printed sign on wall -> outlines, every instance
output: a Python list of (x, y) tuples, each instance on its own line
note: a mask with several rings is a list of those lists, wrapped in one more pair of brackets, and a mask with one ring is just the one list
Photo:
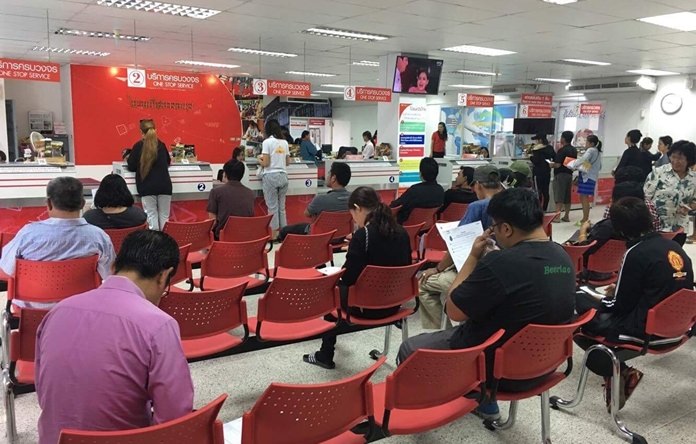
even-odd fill
[(264, 95), (290, 97), (301, 97), (306, 98), (311, 97), (311, 83), (307, 82), (302, 82), (278, 80), (254, 79), (253, 84), (253, 92), (257, 95)]
[(8, 59), (0, 57), (0, 78), (41, 81), (60, 82), (60, 65), (56, 63), (40, 62), (36, 61)]

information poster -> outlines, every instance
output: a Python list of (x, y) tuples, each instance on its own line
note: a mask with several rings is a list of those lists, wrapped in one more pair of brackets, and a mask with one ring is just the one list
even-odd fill
[(455, 154), (460, 157), (462, 150), (462, 139), (461, 135), (463, 131), (463, 119), (462, 108), (458, 107), (442, 107), (440, 111), (440, 121), (445, 122), (448, 133), (448, 139), (446, 147), (446, 152), (449, 154)]
[(463, 140), (464, 144), (469, 144), (487, 148), (489, 147), (493, 121), (493, 108), (476, 108), (468, 107), (463, 109)]
[(494, 135), (494, 145), (492, 155), (498, 157), (517, 157), (521, 156), (523, 152), (523, 147), (515, 145), (515, 138), (512, 132), (513, 128), (513, 123), (517, 110), (517, 105), (512, 104), (506, 105), (496, 105), (493, 110), (492, 131)]
[(427, 107), (425, 103), (416, 104), (408, 103), (400, 103), (399, 108), (399, 146), (400, 186), (409, 186), (420, 181), (419, 168), (420, 161), (426, 154), (426, 136), (425, 131), (426, 123)]
[(596, 135), (603, 140), (605, 113), (605, 107), (603, 102), (594, 102), (592, 103), (561, 103), (558, 114), (557, 125), (558, 125), (557, 132), (559, 133), (566, 130), (571, 131), (575, 134), (573, 145), (579, 148), (586, 148), (586, 140), (589, 135)]

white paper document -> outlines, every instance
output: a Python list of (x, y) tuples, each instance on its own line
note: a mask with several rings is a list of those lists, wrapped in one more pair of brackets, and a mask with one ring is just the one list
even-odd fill
[(482, 235), (484, 231), (481, 222), (479, 221), (473, 223), (461, 226), (457, 226), (460, 222), (440, 223), (436, 224), (441, 236), (446, 244), (449, 252), (452, 258), (457, 271), (460, 271), (471, 251), (475, 240), (478, 236)]
[(223, 425), (224, 440), (224, 444), (237, 444), (241, 443), (242, 427), (242, 418), (240, 417)]
[(325, 275), (332, 275), (337, 273), (341, 271), (342, 269), (341, 267), (329, 266), (323, 268), (317, 269), (317, 271)]
[(581, 285), (580, 290), (600, 300), (604, 299), (607, 296), (606, 291), (609, 286), (608, 285), (606, 286), (598, 287), (594, 288), (587, 286), (582, 286)]

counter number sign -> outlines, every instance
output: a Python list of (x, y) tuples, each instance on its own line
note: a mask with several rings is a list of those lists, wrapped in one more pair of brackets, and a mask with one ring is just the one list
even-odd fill
[(354, 86), (349, 86), (344, 88), (344, 100), (351, 101), (355, 101), (356, 99), (356, 91)]
[(206, 185), (203, 183), (198, 183), (197, 187), (198, 191), (200, 191), (202, 192), (206, 190)]
[(255, 95), (266, 95), (268, 90), (267, 81), (266, 79), (254, 79), (253, 84), (253, 91)]
[(395, 181), (395, 177), (394, 176), (390, 176), (389, 178), (389, 182), (392, 183), (396, 182)]
[(305, 182), (305, 186), (308, 187), (308, 188), (312, 186), (312, 181), (311, 179), (307, 179)]
[(127, 73), (127, 81), (128, 87), (137, 88), (146, 88), (146, 72), (142, 69), (128, 68)]

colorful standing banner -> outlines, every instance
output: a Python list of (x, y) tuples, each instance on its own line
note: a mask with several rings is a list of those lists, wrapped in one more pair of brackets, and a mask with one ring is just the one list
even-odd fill
[(290, 97), (299, 97), (306, 98), (311, 97), (311, 83), (307, 82), (302, 82), (278, 80), (254, 79), (253, 84), (253, 93), (256, 95), (264, 95)]
[(466, 93), (458, 93), (458, 106), (470, 107), (485, 108), (492, 108), (494, 105), (494, 96), (492, 95), (468, 94)]
[(344, 100), (351, 101), (376, 102), (391, 102), (392, 98), (392, 90), (388, 88), (365, 87), (361, 86), (349, 86), (344, 89)]
[(60, 82), (60, 65), (56, 63), (9, 59), (0, 57), (0, 78), (27, 80), (55, 82)]
[(425, 145), (426, 139), (425, 129), (426, 125), (427, 107), (425, 103), (414, 104), (410, 103), (401, 103), (399, 106), (399, 148), (398, 155), (401, 175), (400, 176), (400, 186), (409, 186), (420, 181), (419, 172), (419, 165), (420, 161), (426, 154), (426, 149)]

